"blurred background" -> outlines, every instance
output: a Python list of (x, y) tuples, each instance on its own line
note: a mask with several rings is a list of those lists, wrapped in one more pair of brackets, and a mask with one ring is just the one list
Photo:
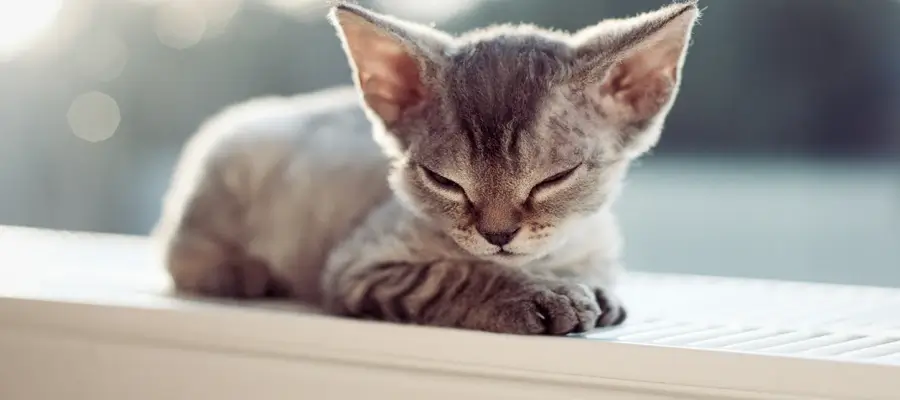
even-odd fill
[[(624, 197), (617, 206), (627, 237), (627, 262), (635, 270), (900, 286), (900, 2), (889, 0), (708, 0), (685, 70), (683, 87), (658, 149), (633, 169)], [(158, 216), (160, 200), (183, 142), (204, 119), (227, 105), (259, 95), (297, 93), (350, 82), (350, 73), (334, 32), (325, 20), (325, 0), (0, 0), (0, 224), (146, 235)], [(359, 2), (381, 11), (458, 32), (497, 22), (527, 22), (574, 31), (604, 18), (630, 15), (666, 4), (664, 0), (381, 0)]]

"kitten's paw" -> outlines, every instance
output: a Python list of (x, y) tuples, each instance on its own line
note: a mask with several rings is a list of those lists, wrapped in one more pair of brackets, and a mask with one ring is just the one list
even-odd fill
[(599, 327), (607, 327), (621, 325), (627, 318), (627, 313), (619, 298), (612, 293), (599, 288), (595, 288), (594, 293), (601, 310), (601, 316), (598, 318), (596, 326)]
[(489, 330), (502, 333), (563, 335), (571, 333), (587, 331), (595, 327), (602, 312), (592, 292), (586, 287), (581, 285), (557, 283), (552, 285), (536, 285), (526, 288), (514, 298), (503, 301), (496, 305), (496, 312), (491, 316), (492, 322)]
[(569, 300), (577, 318), (577, 322), (573, 328), (565, 331), (551, 332), (560, 334), (584, 332), (592, 329), (597, 325), (599, 320), (603, 315), (603, 310), (592, 290), (587, 286), (579, 284), (569, 283), (560, 284), (554, 285), (553, 290), (556, 293), (564, 296)]

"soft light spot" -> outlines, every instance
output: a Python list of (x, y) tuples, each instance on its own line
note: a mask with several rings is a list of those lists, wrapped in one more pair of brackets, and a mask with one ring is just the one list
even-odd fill
[(225, 32), (229, 24), (240, 9), (244, 0), (194, 0), (203, 4), (203, 10), (206, 20), (206, 31), (204, 35), (205, 38), (211, 38), (220, 35)]
[(483, 3), (486, 0), (466, 0), (444, 1), (402, 0), (376, 0), (374, 8), (382, 11), (386, 13), (412, 19), (420, 22), (431, 21), (442, 21), (447, 20), (457, 15), (468, 11)]
[(58, 13), (61, 7), (61, 0), (0, 0), (0, 61), (8, 60), (29, 48), (38, 37), (55, 22)]
[(102, 32), (96, 34), (87, 41), (87, 45), (83, 46), (76, 54), (75, 63), (80, 70), (86, 75), (101, 81), (108, 82), (113, 80), (121, 74), (127, 62), (128, 52), (128, 48), (124, 41), (112, 32)]
[(198, 44), (202, 39), (207, 28), (207, 23), (205, 15), (199, 3), (184, 1), (174, 1), (161, 4), (157, 10), (155, 25), (155, 30), (158, 38), (162, 44), (175, 49), (183, 50)]
[(265, 0), (265, 3), (279, 11), (285, 13), (297, 15), (300, 14), (313, 14), (309, 12), (316, 10), (318, 5), (318, 10), (322, 11), (326, 9), (324, 6), (326, 3), (319, 0)]
[(114, 135), (121, 121), (120, 110), (115, 99), (106, 94), (94, 91), (80, 95), (72, 102), (67, 114), (67, 120), (74, 135), (89, 142), (100, 142), (108, 139)]

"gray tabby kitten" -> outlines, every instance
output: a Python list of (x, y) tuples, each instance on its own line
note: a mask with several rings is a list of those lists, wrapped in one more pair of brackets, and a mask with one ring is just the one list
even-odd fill
[(677, 92), (687, 45), (698, 11), (696, 2), (686, 2), (628, 19), (608, 20), (573, 34), (549, 31), (531, 26), (497, 26), (455, 37), (423, 25), (406, 22), (349, 4), (338, 5), (330, 13), (352, 66), (355, 88), (338, 88), (291, 98), (266, 98), (233, 107), (207, 122), (185, 147), (155, 233), (163, 241), (166, 264), (178, 290), (194, 294), (247, 298), (282, 295), (317, 304), (334, 314), (399, 322), (519, 334), (565, 334), (622, 323), (626, 314), (614, 293), (615, 276), (620, 270), (620, 236), (610, 209), (630, 162), (655, 145)]

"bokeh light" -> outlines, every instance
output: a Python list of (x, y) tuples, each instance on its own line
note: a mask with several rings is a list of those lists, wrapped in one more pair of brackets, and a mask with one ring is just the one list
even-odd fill
[(114, 135), (121, 121), (120, 109), (115, 99), (104, 93), (95, 91), (79, 95), (72, 103), (67, 114), (67, 119), (71, 130), (74, 135), (84, 140), (95, 143), (109, 139)]
[(0, 0), (0, 61), (8, 60), (30, 47), (32, 43), (40, 37), (54, 22), (61, 7), (61, 0)]
[(240, 9), (243, 4), (243, 0), (192, 0), (197, 3), (202, 4), (202, 8), (206, 21), (206, 30), (204, 36), (207, 39), (214, 37), (223, 33), (233, 18)]
[(89, 38), (85, 40), (86, 44), (74, 55), (74, 61), (77, 67), (88, 77), (103, 82), (110, 82), (119, 76), (125, 68), (128, 57), (128, 48), (126, 44), (116, 33), (109, 31), (101, 31), (95, 33)]
[(200, 42), (206, 30), (206, 20), (198, 3), (183, 1), (172, 1), (160, 6), (157, 11), (155, 29), (160, 42), (169, 47), (181, 50), (191, 47)]
[(265, 0), (265, 4), (279, 11), (280, 12), (296, 16), (306, 14), (309, 12), (311, 7), (318, 5), (322, 6), (323, 12), (325, 9), (326, 2), (322, 0)]
[(401, 15), (407, 18), (411, 18), (418, 21), (433, 21), (437, 22), (449, 19), (457, 15), (465, 13), (483, 2), (483, 0), (429, 1), (417, 0), (375, 0), (376, 7), (390, 14)]
[(169, 47), (181, 50), (195, 46), (203, 40), (213, 37), (223, 33), (234, 16), (243, 4), (243, 0), (156, 0), (157, 4), (155, 26), (155, 30), (160, 42)]

